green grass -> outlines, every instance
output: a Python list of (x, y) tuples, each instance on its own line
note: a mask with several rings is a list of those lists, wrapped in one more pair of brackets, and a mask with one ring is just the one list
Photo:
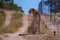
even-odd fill
[(22, 19), (21, 19), (23, 15), (24, 14), (19, 13), (21, 14), (16, 13), (12, 15), (12, 19), (10, 25), (4, 28), (1, 27), (0, 30), (0, 34), (7, 33), (13, 33), (17, 31), (21, 26), (22, 28)]

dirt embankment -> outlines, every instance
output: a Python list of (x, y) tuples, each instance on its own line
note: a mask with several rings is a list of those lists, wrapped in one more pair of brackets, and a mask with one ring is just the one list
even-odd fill
[[(23, 15), (23, 17), (22, 17), (22, 23), (24, 24), (23, 25), (17, 32), (14, 33), (11, 33), (11, 34), (5, 34), (2, 36), (2, 40), (47, 40), (47, 39), (44, 39), (49, 37), (49, 39), (48, 40), (51, 38), (52, 39), (51, 37), (53, 36), (50, 36), (50, 34), (43, 33), (43, 34), (36, 34), (36, 35), (25, 35), (25, 36), (19, 36), (19, 34), (26, 34), (27, 33), (27, 29), (29, 24), (31, 23), (31, 20), (32, 20), (32, 16), (31, 17), (29, 17), (29, 15), (27, 16), (27, 15)], [(48, 26), (50, 23), (47, 21), (47, 19), (46, 20), (44, 16), (42, 16), (43, 20), (45, 20), (46, 23), (49, 23)], [(50, 28), (50, 26), (49, 26), (50, 29), (48, 32), (51, 33), (49, 32), (52, 29), (53, 30), (52, 28)], [(31, 19), (30, 18), (31, 18)], [(46, 21), (47, 21), (47, 22)], [(48, 36), (48, 37), (47, 37)]]

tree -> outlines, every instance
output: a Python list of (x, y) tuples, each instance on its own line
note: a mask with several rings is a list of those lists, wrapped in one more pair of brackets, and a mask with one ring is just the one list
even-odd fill
[(23, 11), (21, 6), (17, 6), (17, 4), (13, 4), (15, 3), (13, 1), (15, 0), (0, 0), (0, 8), (2, 8), (8, 10), (12, 10), (24, 12), (25, 11)]
[[(49, 5), (50, 9), (50, 13), (53, 12), (54, 12), (54, 26), (55, 24), (55, 18), (57, 6), (55, 5), (58, 3), (57, 0), (49, 0), (44, 2), (46, 3), (44, 4)], [(50, 14), (50, 21), (52, 17), (51, 16)]]
[(55, 12), (53, 11), (60, 12), (60, 0), (48, 0), (44, 2), (46, 4), (44, 5), (50, 6), (50, 12)]
[(0, 0), (0, 8), (3, 8), (3, 0)]

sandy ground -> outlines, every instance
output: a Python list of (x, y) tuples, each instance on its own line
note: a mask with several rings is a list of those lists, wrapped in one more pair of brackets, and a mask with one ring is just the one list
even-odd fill
[[(2, 36), (2, 40), (45, 40), (42, 38), (48, 35), (46, 34), (38, 35), (40, 34), (34, 35), (29, 35), (22, 37), (24, 36), (19, 36), (19, 34), (25, 34), (29, 24), (28, 21), (29, 23), (28, 18), (28, 17), (29, 16), (25, 15), (21, 18), (24, 19), (22, 21), (23, 25), (17, 32), (10, 34), (6, 34)], [(51, 31), (55, 31), (57, 29), (53, 26), (55, 25), (53, 25), (47, 20), (45, 16), (41, 16), (42, 20), (46, 23), (44, 24), (48, 24), (47, 25)], [(50, 33), (50, 32), (49, 31), (49, 33)]]
[(26, 31), (28, 26), (28, 22), (27, 18), (28, 20), (27, 15), (24, 15), (22, 19), (24, 20), (22, 20), (23, 24), (23, 28), (22, 26), (16, 33), (8, 34), (4, 34), (6, 35), (2, 36), (2, 40), (26, 40), (21, 36), (18, 35), (20, 34), (24, 34)]

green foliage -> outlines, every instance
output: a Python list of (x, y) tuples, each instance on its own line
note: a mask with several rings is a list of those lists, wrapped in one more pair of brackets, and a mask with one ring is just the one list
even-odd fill
[[(60, 12), (60, 0), (47, 0), (46, 2), (45, 0), (45, 5), (50, 6), (50, 12)], [(55, 6), (54, 8), (52, 7)]]
[(0, 4), (0, 8), (3, 8), (3, 5), (1, 1)]
[(16, 6), (18, 5), (13, 3), (14, 0), (0, 0), (0, 8), (7, 9), (8, 10), (12, 10), (24, 12), (22, 9), (22, 7), (18, 6)]

